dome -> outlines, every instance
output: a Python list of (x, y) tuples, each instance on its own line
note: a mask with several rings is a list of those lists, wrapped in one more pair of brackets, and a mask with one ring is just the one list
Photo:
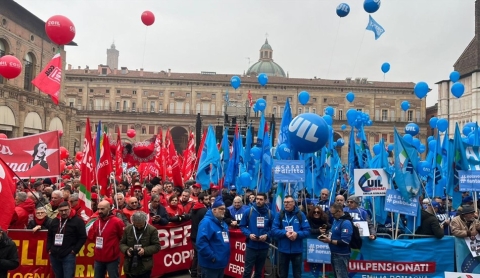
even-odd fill
[(272, 47), (269, 45), (268, 40), (269, 39), (266, 39), (264, 44), (262, 45), (261, 50), (272, 50)]
[(250, 67), (247, 72), (247, 75), (251, 75), (263, 73), (267, 74), (267, 76), (273, 76), (286, 77), (286, 75), (283, 69), (276, 63), (272, 61), (264, 61), (260, 60)]

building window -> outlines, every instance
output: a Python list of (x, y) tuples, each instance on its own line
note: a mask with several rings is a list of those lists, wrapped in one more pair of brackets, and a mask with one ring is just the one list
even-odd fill
[(94, 89), (91, 89), (89, 90), (91, 94), (92, 93), (94, 92)]
[(24, 60), (24, 89), (28, 91), (32, 91), (33, 87), (31, 82), (34, 75), (35, 65), (35, 59), (32, 53), (31, 54), (30, 52), (25, 55)]
[(394, 135), (392, 134), (390, 134), (390, 143), (393, 143), (394, 141)]
[(359, 108), (355, 109), (359, 112), (363, 112), (363, 109)]
[(151, 101), (150, 104), (150, 112), (155, 112), (155, 101)]
[(174, 92), (170, 92), (170, 97), (174, 97), (175, 95), (175, 93)]
[(159, 96), (162, 97), (163, 97), (163, 92), (159, 92)]
[(128, 129), (128, 125), (122, 125), (121, 131), (122, 133), (126, 133)]
[(387, 142), (388, 136), (388, 134), (382, 134), (382, 139), (385, 141), (383, 142)]
[(298, 114), (302, 114), (302, 108), (298, 108)]
[(118, 100), (116, 103), (116, 111), (119, 111), (120, 107), (120, 103)]
[(155, 126), (149, 126), (149, 134), (155, 134)]
[(147, 130), (146, 132), (146, 128), (147, 127), (143, 126), (141, 132), (143, 133), (141, 134), (146, 134)]
[(134, 95), (136, 95), (137, 91), (135, 90), (133, 90), (132, 93)]
[(277, 115), (276, 116), (277, 113), (277, 107), (273, 107), (272, 112), (276, 117)]
[(127, 105), (127, 101), (125, 101), (127, 100), (123, 101), (123, 110), (126, 111), (128, 107)]
[(121, 92), (121, 90), (117, 90), (117, 94), (120, 94)]
[(83, 89), (79, 88), (78, 91), (78, 92), (82, 93), (80, 92), (83, 92)]
[(213, 100), (214, 99), (216, 98), (216, 94), (212, 94), (211, 96)]
[(148, 96), (148, 91), (143, 91), (143, 96)]
[(327, 102), (327, 98), (324, 98), (323, 101), (325, 104)]
[(375, 138), (375, 142), (379, 142), (380, 141), (380, 137), (379, 134), (376, 134), (374, 138)]
[(190, 93), (186, 93), (186, 97), (189, 98), (190, 98), (191, 94)]
[(313, 102), (317, 102), (317, 98), (313, 98), (312, 100)]
[(407, 121), (409, 122), (413, 121), (413, 110), (408, 110), (407, 113)]
[(202, 94), (201, 93), (197, 93), (196, 96), (197, 98), (201, 98)]
[(277, 96), (273, 96), (273, 101), (277, 101)]
[(344, 109), (338, 109), (338, 118), (339, 120), (343, 120), (344, 119), (343, 110)]
[(387, 121), (388, 119), (388, 110), (382, 110), (382, 121)]
[(80, 132), (81, 130), (81, 128), (78, 124), (76, 127), (76, 132)]
[(102, 75), (106, 75), (107, 73), (107, 69), (106, 68), (102, 68)]
[(267, 98), (267, 96), (262, 96), (262, 97), (265, 101)]
[(136, 102), (132, 102), (132, 112), (135, 112), (136, 110)]
[(110, 90), (108, 89), (106, 89), (106, 94), (109, 94), (110, 92)]
[(289, 102), (293, 101), (292, 100), (292, 97), (288, 97)]
[(312, 113), (316, 114), (316, 108), (312, 108)]

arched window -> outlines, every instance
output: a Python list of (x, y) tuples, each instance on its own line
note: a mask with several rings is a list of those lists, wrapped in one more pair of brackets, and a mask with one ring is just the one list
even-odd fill
[(28, 91), (32, 91), (32, 86), (31, 82), (33, 78), (34, 74), (35, 64), (35, 59), (32, 53), (28, 52), (25, 56), (24, 61), (24, 89)]
[[(5, 54), (6, 56), (7, 50), (7, 45), (5, 41), (0, 39), (0, 57), (4, 56)], [(3, 80), (4, 80), (2, 76), (0, 76), (0, 84), (3, 84)]]

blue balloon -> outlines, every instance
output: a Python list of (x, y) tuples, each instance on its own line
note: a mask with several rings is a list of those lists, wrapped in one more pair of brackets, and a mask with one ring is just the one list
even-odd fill
[(324, 115), (323, 118), (328, 125), (331, 126), (333, 123), (333, 118), (329, 115)]
[(437, 142), (436, 140), (432, 140), (428, 142), (428, 146), (429, 152), (435, 152), (436, 150), (436, 146)]
[(450, 74), (449, 79), (450, 77), (450, 81), (455, 83), (456, 82), (460, 79), (460, 73), (456, 71), (452, 71)]
[(432, 117), (431, 119), (430, 117), (429, 124), (431, 128), (435, 128), (437, 127), (437, 123), (438, 119), (437, 117)]
[(467, 144), (470, 144), (469, 139), (468, 137), (463, 137), (462, 135), (462, 141)]
[(337, 147), (341, 147), (344, 146), (345, 142), (343, 138), (339, 138), (338, 140), (337, 138), (336, 144), (337, 142)]
[(346, 129), (346, 125), (344, 124), (342, 124), (341, 129), (341, 130), (345, 130)]
[(268, 78), (267, 74), (263, 73), (260, 73), (257, 78), (259, 83), (261, 86), (265, 86), (268, 82)]
[(256, 147), (251, 148), (250, 155), (254, 160), (260, 160), (262, 151), (260, 147), (254, 146)]
[(405, 126), (405, 133), (412, 135), (410, 136), (415, 136), (419, 133), (420, 129), (418, 125), (415, 123), (410, 123)]
[(468, 135), (468, 142), (470, 145), (474, 145), (475, 143), (475, 134), (473, 131), (472, 133)]
[(337, 142), (333, 142), (332, 146), (334, 147), (332, 148), (336, 148), (337, 146)]
[(303, 105), (306, 105), (308, 103), (310, 96), (308, 92), (306, 91), (301, 91), (298, 96), (298, 98), (299, 102)]
[(330, 106), (329, 106), (325, 108), (325, 114), (328, 115), (332, 116), (333, 118), (334, 114), (334, 108), (333, 108)]
[(348, 92), (346, 95), (347, 102), (348, 100), (350, 103), (354, 101), (355, 97), (355, 94), (352, 92)]
[(240, 178), (240, 183), (242, 186), (243, 187), (249, 187), (252, 181), (252, 178), (251, 176), (248, 172), (244, 172), (240, 175), (239, 180)]
[(350, 9), (349, 5), (345, 3), (342, 3), (338, 5), (336, 9), (336, 14), (340, 17), (344, 17), (348, 15), (350, 11)]
[(328, 126), (324, 119), (318, 115), (313, 113), (303, 113), (294, 118), (291, 122), (288, 128), (289, 134), (290, 143), (293, 148), (297, 151), (304, 153), (311, 153), (315, 152), (319, 150), (325, 146), (330, 136)]
[(418, 148), (419, 153), (421, 153), (421, 154), (425, 152), (426, 150), (426, 146), (422, 144), (420, 144), (420, 146)]
[(413, 138), (412, 140), (412, 144), (418, 151), (418, 147), (419, 149), (421, 142), (420, 143), (420, 139), (416, 138)]
[(404, 141), (412, 145), (413, 141), (413, 137), (409, 134), (405, 134), (403, 137)]
[(462, 134), (466, 136), (468, 136), (471, 132), (475, 130), (475, 123), (471, 122), (468, 122), (470, 123), (465, 124), (463, 128), (462, 129)]
[(347, 122), (352, 126), (355, 126), (358, 113), (358, 111), (352, 108), (348, 110), (346, 114), (347, 118)]
[(437, 121), (437, 127), (440, 132), (445, 132), (447, 130), (448, 126), (448, 120), (443, 118), (442, 118)]
[(241, 84), (241, 80), (240, 77), (237, 76), (233, 76), (230, 81), (232, 87), (235, 89), (239, 88)]
[(433, 140), (434, 140), (434, 137), (433, 136), (429, 136), (427, 139), (427, 143), (428, 143)]
[(424, 177), (431, 173), (431, 164), (429, 162), (425, 161), (420, 161), (417, 165), (417, 171), (419, 175)]
[(367, 13), (374, 13), (380, 8), (381, 2), (380, 0), (365, 0), (363, 5), (364, 9)]
[(453, 95), (457, 98), (459, 98), (464, 94), (465, 88), (463, 84), (459, 82), (457, 82), (452, 85), (451, 90), (452, 95)]
[(264, 111), (266, 107), (267, 103), (266, 102), (263, 98), (260, 98), (256, 101), (255, 106), (258, 111)]
[(394, 150), (394, 144), (389, 144), (387, 150), (388, 148), (389, 153), (390, 152)]
[(407, 111), (410, 107), (410, 103), (408, 101), (404, 101), (401, 103), (401, 107), (403, 111)]
[(387, 62), (386, 62), (382, 64), (381, 69), (383, 73), (387, 73), (390, 69), (390, 64)]
[(285, 143), (280, 145), (279, 145), (276, 150), (280, 158), (284, 160), (290, 158), (291, 156), (291, 151), (290, 147), (286, 144)]
[(367, 126), (372, 126), (373, 124), (372, 120), (368, 120), (366, 123)]
[(429, 91), (429, 88), (427, 83), (422, 81), (420, 82), (419, 82), (415, 85), (414, 90), (415, 95), (420, 99), (421, 99), (426, 96)]
[(375, 155), (379, 155), (381, 152), (381, 146), (379, 144), (375, 144), (372, 149), (373, 149), (373, 151)]
[(258, 110), (256, 104), (257, 103), (254, 103), (252, 108), (254, 112), (258, 112)]

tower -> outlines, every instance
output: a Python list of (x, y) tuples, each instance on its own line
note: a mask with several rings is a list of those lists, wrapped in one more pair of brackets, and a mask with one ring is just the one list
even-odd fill
[(113, 42), (110, 49), (107, 49), (107, 65), (111, 70), (116, 69), (118, 69), (118, 64), (119, 52), (120, 51), (116, 50), (115, 45)]

